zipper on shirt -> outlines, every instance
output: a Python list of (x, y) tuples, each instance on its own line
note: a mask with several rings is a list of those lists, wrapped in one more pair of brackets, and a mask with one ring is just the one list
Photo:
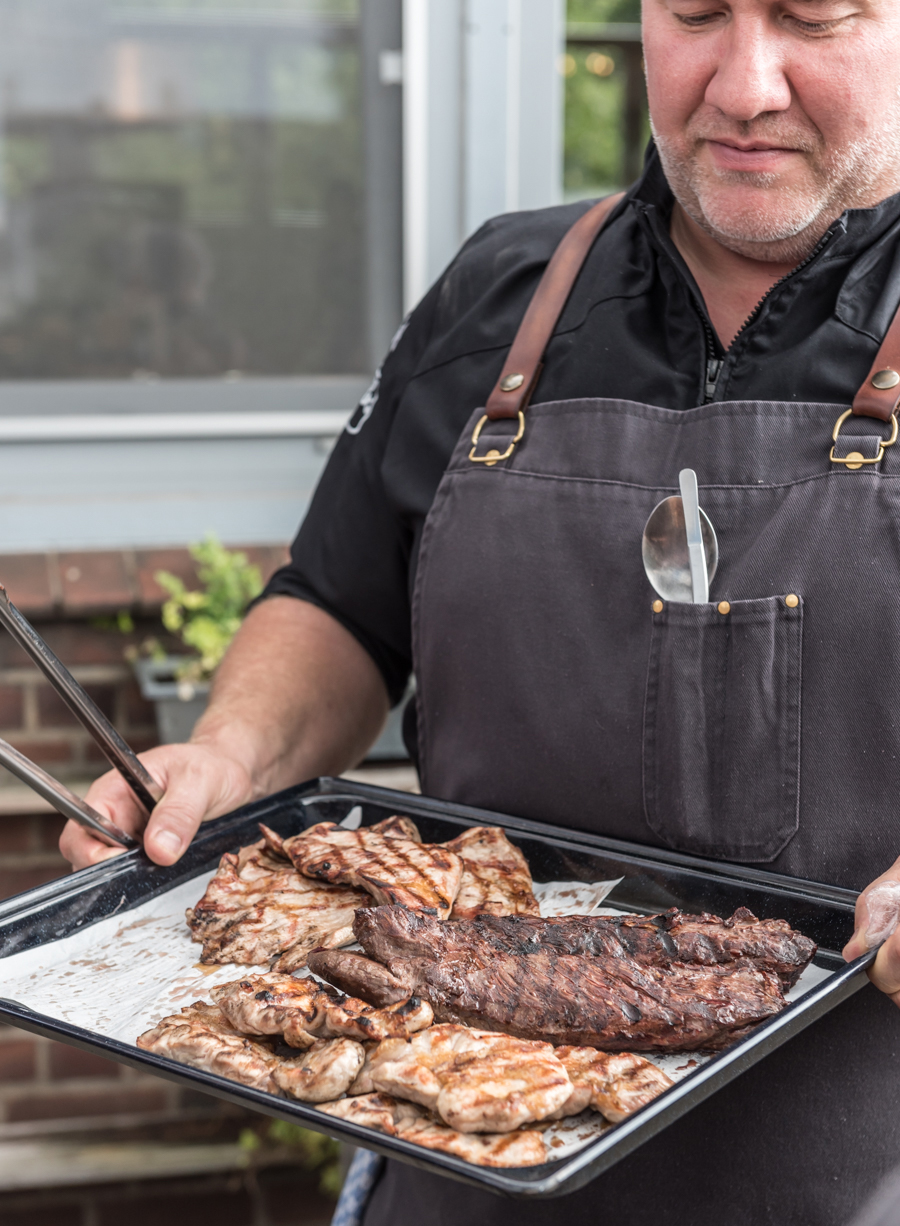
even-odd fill
[(704, 403), (709, 403), (713, 401), (715, 397), (716, 387), (719, 374), (724, 364), (724, 359), (718, 358), (708, 358), (706, 369), (705, 396)]

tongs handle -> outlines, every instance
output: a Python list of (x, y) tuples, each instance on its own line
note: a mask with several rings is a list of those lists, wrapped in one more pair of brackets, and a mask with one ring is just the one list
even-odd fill
[(95, 837), (108, 845), (131, 849), (138, 847), (138, 843), (108, 818), (102, 815), (5, 741), (0, 738), (0, 763), (45, 799), (65, 817), (75, 821), (90, 830)]
[[(148, 815), (163, 795), (163, 790), (146, 769), (112, 724), (56, 656), (34, 628), (11, 602), (4, 587), (0, 583), (0, 622), (31, 658), (83, 726), (88, 730), (112, 766), (121, 773)], [(36, 771), (56, 788), (61, 787), (37, 767), (23, 759), (30, 771)], [(39, 788), (0, 757), (3, 764), (40, 792)], [(66, 789), (61, 790), (80, 805), (81, 801)], [(90, 809), (91, 821), (99, 817)], [(57, 804), (53, 797), (47, 796), (51, 803)], [(86, 819), (82, 824), (91, 825)]]

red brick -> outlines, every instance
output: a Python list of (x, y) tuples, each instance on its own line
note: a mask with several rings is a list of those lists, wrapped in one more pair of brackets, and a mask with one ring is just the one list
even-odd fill
[(25, 852), (32, 849), (34, 825), (30, 816), (26, 815), (0, 815), (0, 855), (6, 853)]
[[(81, 1205), (77, 1204), (62, 1205), (57, 1203), (44, 1208), (7, 1208), (5, 1202), (10, 1198), (0, 1197), (0, 1223), (4, 1226), (82, 1226), (85, 1220)], [(21, 1203), (22, 1195), (18, 1194), (16, 1198)]]
[(37, 823), (38, 841), (42, 850), (57, 850), (59, 839), (66, 822), (61, 815), (54, 813), (40, 814), (33, 820)]
[(129, 1226), (160, 1226), (160, 1222), (193, 1223), (197, 1226), (250, 1226), (257, 1220), (252, 1201), (246, 1190), (241, 1187), (231, 1191), (199, 1190), (193, 1194), (187, 1190), (166, 1190), (152, 1187), (144, 1187), (139, 1201), (126, 1198), (104, 1199), (98, 1206), (96, 1219), (98, 1226), (121, 1226), (122, 1220), (127, 1220)]
[(67, 612), (98, 610), (113, 611), (131, 606), (135, 601), (137, 593), (132, 586), (124, 554), (120, 551), (63, 552), (58, 557), (64, 605)]
[[(119, 1076), (121, 1066), (92, 1052), (85, 1051), (78, 1048), (54, 1042), (50, 1045), (49, 1064), (51, 1078), (55, 1080), (94, 1077), (113, 1078)], [(0, 1045), (0, 1058), (4, 1049)]]
[(45, 866), (47, 867), (10, 869), (0, 867), (0, 899), (5, 899), (25, 892), (49, 881), (57, 879), (66, 875), (71, 871), (70, 867), (60, 855), (59, 867)]
[(0, 728), (9, 729), (20, 727), (23, 720), (23, 689), (19, 686), (0, 685)]
[(165, 1088), (153, 1089), (111, 1090), (22, 1097), (9, 1101), (7, 1105), (7, 1119), (11, 1122), (19, 1122), (27, 1120), (91, 1117), (115, 1114), (151, 1112), (164, 1110), (167, 1105)]
[(154, 704), (143, 697), (136, 679), (132, 679), (124, 683), (120, 692), (120, 699), (128, 725), (132, 727), (137, 726), (153, 727), (155, 723), (155, 711)]
[(32, 1080), (35, 1076), (36, 1054), (36, 1041), (29, 1038), (0, 1043), (0, 1083)]
[(73, 760), (73, 741), (60, 739), (46, 740), (33, 740), (19, 735), (10, 737), (10, 741), (18, 751), (38, 764), (47, 765), (70, 764)]
[(46, 553), (32, 554), (0, 555), (0, 581), (6, 588), (12, 601), (27, 615), (50, 612), (54, 604)]
[[(48, 729), (76, 725), (80, 726), (80, 723), (56, 692), (48, 685), (42, 685), (38, 692), (38, 710), (40, 727)], [(89, 685), (84, 687), (101, 711), (110, 719), (114, 717), (115, 699), (115, 687), (111, 685)]]
[(70, 668), (83, 664), (111, 664), (126, 667), (125, 651), (130, 639), (114, 629), (102, 629), (75, 621), (47, 625), (41, 629), (41, 633), (55, 654)]
[(159, 608), (168, 596), (168, 592), (156, 582), (155, 576), (158, 571), (167, 571), (179, 577), (190, 588), (199, 587), (199, 581), (197, 577), (196, 564), (186, 549), (138, 551), (137, 556), (137, 586), (141, 604), (149, 608)]

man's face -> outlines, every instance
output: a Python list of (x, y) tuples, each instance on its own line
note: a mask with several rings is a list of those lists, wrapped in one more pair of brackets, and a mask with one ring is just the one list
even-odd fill
[(732, 250), (762, 260), (802, 260), (836, 217), (847, 208), (869, 206), (900, 189), (900, 0), (644, 0), (644, 45), (651, 123), (667, 177), (683, 209), (706, 231)]

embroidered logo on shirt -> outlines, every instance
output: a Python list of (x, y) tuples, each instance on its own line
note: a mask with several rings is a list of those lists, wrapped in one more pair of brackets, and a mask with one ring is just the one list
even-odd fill
[[(371, 415), (379, 398), (383, 367), (379, 366), (376, 371), (372, 382), (362, 397), (356, 409), (345, 426), (345, 431), (352, 435), (358, 434)], [(401, 324), (394, 336), (389, 347), (388, 356), (393, 353), (399, 344), (409, 324), (408, 317)]]

